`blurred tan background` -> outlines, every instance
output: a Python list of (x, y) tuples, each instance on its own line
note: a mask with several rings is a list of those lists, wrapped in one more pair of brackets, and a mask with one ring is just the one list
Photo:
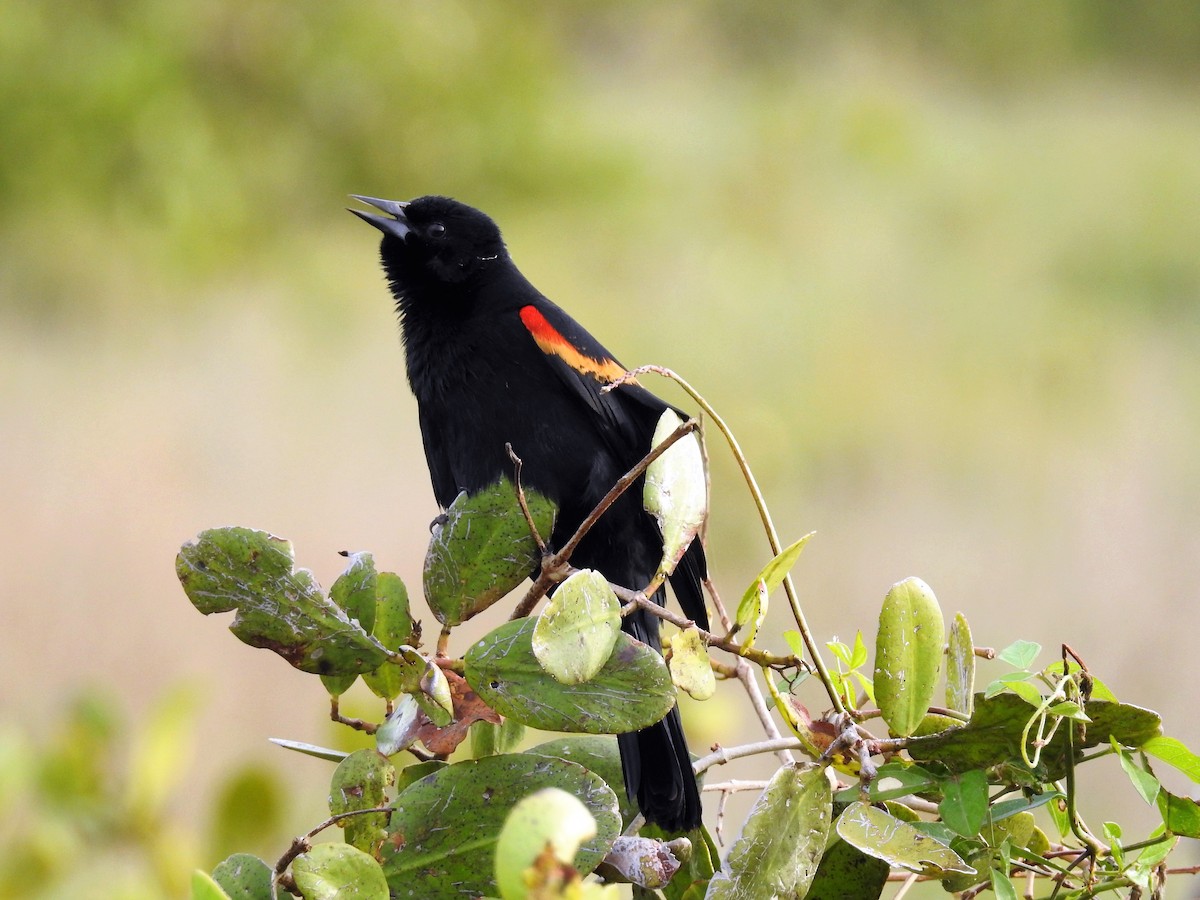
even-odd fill
[[(133, 742), (172, 688), (190, 685), (202, 712), (162, 800), (177, 862), (211, 866), (219, 844), (204, 836), (214, 786), (249, 765), (301, 793), (272, 820), (277, 836), (301, 833), (320, 818), (329, 766), (270, 747), (270, 735), (335, 744), (319, 683), (244, 645), (190, 607), (172, 572), (177, 547), (206, 526), (241, 523), (288, 537), (325, 586), (342, 567), (338, 549), (369, 549), (415, 591), (434, 507), (374, 233), (341, 210), (351, 192), (399, 198), (442, 192), (484, 208), (498, 220), (521, 269), (630, 365), (654, 362), (680, 370), (726, 415), (754, 465), (786, 541), (817, 529), (795, 574), (819, 638), (870, 636), (887, 586), (910, 574), (927, 580), (948, 612), (965, 611), (981, 644), (1039, 640), (1045, 664), (1068, 641), (1121, 698), (1161, 710), (1170, 734), (1200, 746), (1196, 601), (1200, 595), (1200, 115), (1200, 12), (1191, 2), (951, 4), (593, 3), (463, 2), (102, 2), (73, 7), (11, 0), (0, 23), (0, 515), (1, 816), (22, 810), (22, 773), (64, 740), (63, 712), (84, 688), (118, 711), (112, 741)], [(769, 556), (729, 459), (714, 442), (713, 571), (730, 602)], [(153, 896), (161, 887), (134, 859), (82, 887), (43, 878), (43, 896)], [(696, 745), (752, 739), (755, 725), (730, 733), (731, 694), (713, 714), (690, 709)], [(1116, 779), (1113, 806), (1095, 814), (1148, 828), (1154, 816)]]

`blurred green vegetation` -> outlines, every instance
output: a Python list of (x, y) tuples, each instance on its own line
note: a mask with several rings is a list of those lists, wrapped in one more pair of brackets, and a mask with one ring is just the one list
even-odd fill
[[(402, 370), (369, 234), (340, 208), (349, 192), (394, 197), (449, 193), (493, 213), (524, 271), (632, 365), (654, 361), (680, 370), (726, 414), (753, 460), (786, 537), (819, 529), (801, 579), (819, 635), (853, 634), (893, 580), (916, 573), (969, 613), (981, 640), (1074, 640), (1111, 660), (1121, 698), (1200, 676), (1186, 637), (1161, 628), (1200, 594), (1200, 356), (1200, 203), (1200, 9), (1186, 0), (968, 3), (564, 2), (484, 0), (170, 4), (161, 0), (107, 0), (81, 5), (9, 0), (0, 24), (0, 469), (10, 499), (1, 529), (0, 605), (35, 597), (55, 614), (64, 666), (46, 671), (43, 623), (23, 612), (0, 636), (9, 685), (0, 710), (25, 717), (44, 687), (60, 702), (77, 682), (118, 683), (141, 723), (151, 689), (197, 671), (287, 719), (287, 683), (211, 660), (229, 636), (197, 624), (167, 569), (178, 545), (199, 529), (225, 520), (286, 530), (316, 552), (351, 540), (376, 549), (399, 530), (405, 578), (419, 565), (432, 508), (412, 418), (404, 422)], [(110, 811), (118, 762), (35, 766), (27, 749), (49, 739), (44, 726), (6, 725), (4, 751), (26, 761), (0, 773), (6, 820), (18, 785), (38, 784)], [(725, 457), (715, 454), (717, 502), (711, 537), (718, 580), (732, 597), (765, 560)], [(1200, 745), (1186, 691), (1169, 691), (1159, 709), (1181, 739)], [(73, 847), (112, 821), (70, 808)], [(189, 828), (181, 855), (211, 865), (205, 839)], [(103, 713), (96, 734), (140, 733)], [(70, 567), (59, 558), (65, 534), (79, 536)], [(209, 774), (203, 798), (218, 796), (224, 778)], [(320, 696), (293, 699), (319, 719)], [(369, 487), (347, 492), (347, 469)], [(69, 787), (92, 770), (87, 791)]]

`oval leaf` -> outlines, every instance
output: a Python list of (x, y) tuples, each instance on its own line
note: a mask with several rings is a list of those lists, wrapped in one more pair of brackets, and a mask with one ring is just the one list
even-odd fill
[(295, 570), (291, 543), (262, 531), (233, 527), (207, 530), (181, 548), (176, 561), (176, 574), (193, 605), (204, 615), (237, 610), (229, 629), (245, 644), (274, 651), (295, 667), (314, 674), (347, 675), (372, 670), (382, 663), (386, 656), (365, 631), (350, 620), (344, 611), (324, 596), (308, 570)]
[[(392, 573), (381, 573), (377, 576), (373, 635), (386, 648), (395, 651), (406, 645), (413, 643), (413, 625), (406, 588), (399, 576)], [(407, 689), (412, 689), (413, 682), (405, 668), (390, 662), (386, 662), (375, 670), (362, 675), (363, 681), (374, 694), (386, 700), (391, 700)]]
[(932, 703), (942, 662), (944, 641), (944, 623), (936, 598), (927, 585), (918, 578), (909, 578), (893, 586), (886, 596), (881, 613), (877, 637), (874, 682), (876, 702), (892, 734), (908, 737), (915, 732)]
[(528, 896), (526, 873), (549, 850), (555, 862), (570, 864), (581, 845), (596, 836), (596, 823), (586, 806), (574, 796), (558, 788), (548, 787), (535, 792), (517, 802), (505, 821), (497, 841), (495, 856), (496, 882), (503, 900), (524, 900)]
[(940, 878), (953, 873), (974, 874), (975, 870), (950, 848), (909, 824), (864, 802), (856, 802), (847, 807), (838, 818), (836, 829), (841, 838), (865, 853), (889, 864), (928, 876)]
[(388, 886), (380, 865), (374, 858), (345, 843), (321, 843), (313, 846), (309, 851), (298, 856), (292, 863), (293, 877), (305, 900), (389, 900)]
[(976, 667), (973, 643), (969, 625), (963, 613), (958, 612), (950, 627), (948, 643), (946, 689), (946, 707), (969, 716), (973, 709), (973, 699)]
[[(665, 575), (670, 575), (705, 522), (708, 505), (705, 465), (699, 442), (694, 434), (688, 434), (678, 440), (651, 464), (646, 471), (643, 498), (644, 508), (656, 518), (663, 538), (663, 555), (658, 571)], [(669, 407), (662, 413), (652, 439), (652, 446), (657, 447), (685, 421)]]
[(251, 854), (238, 853), (232, 855), (217, 865), (212, 874), (213, 880), (220, 885), (230, 900), (274, 900), (273, 877), (273, 870), (265, 861)]
[(531, 727), (552, 731), (612, 734), (637, 730), (658, 722), (675, 704), (674, 688), (663, 660), (654, 650), (620, 632), (614, 650), (602, 669), (585, 685), (564, 685), (547, 676), (532, 651), (532, 636), (536, 623), (530, 618), (507, 623), (478, 641), (466, 654), (466, 678), (474, 690), (495, 711)]
[[(339, 764), (332, 777), (329, 798), (330, 812), (334, 815), (387, 805), (386, 791), (396, 780), (395, 769), (385, 756), (372, 748), (355, 751)], [(374, 854), (385, 835), (388, 813), (350, 816), (340, 822), (347, 843), (366, 853)]]
[[(377, 576), (372, 555), (368, 552), (346, 554), (350, 560), (349, 565), (331, 586), (329, 594), (331, 600), (340, 608), (368, 634), (373, 632), (376, 609), (376, 586)], [(335, 697), (349, 690), (358, 676), (352, 673), (344, 675), (322, 675), (321, 680), (330, 694)]]
[(446, 766), (406, 787), (395, 799), (389, 837), (384, 843), (380, 860), (395, 894), (435, 900), (497, 893), (494, 881), (495, 848), (506, 819), (519, 800), (543, 788), (556, 787), (580, 800), (596, 823), (597, 835), (585, 842), (574, 856), (574, 866), (582, 873), (590, 872), (601, 860), (621, 829), (616, 796), (600, 777), (578, 765), (554, 757), (520, 754), (505, 754)]
[(712, 697), (716, 689), (716, 681), (707, 652), (707, 647), (696, 628), (691, 627), (674, 633), (670, 640), (671, 654), (669, 668), (674, 684), (697, 700), (706, 700)]
[(212, 876), (200, 870), (193, 870), (191, 881), (190, 900), (231, 900), (220, 885)]
[(781, 551), (766, 565), (751, 583), (739, 604), (735, 619), (738, 626), (742, 629), (753, 628), (745, 642), (751, 644), (765, 615), (766, 605), (766, 597), (780, 585), (798, 559), (805, 545), (815, 532), (810, 532)]
[(1178, 739), (1158, 735), (1141, 745), (1141, 749), (1147, 753), (1167, 763), (1182, 772), (1195, 782), (1200, 782), (1200, 758)]
[[(953, 774), (973, 769), (987, 769), (1020, 756), (1022, 736), (1026, 724), (1037, 712), (1015, 694), (1005, 693), (989, 698), (976, 694), (974, 714), (968, 724), (925, 737), (914, 737), (909, 740), (908, 753), (917, 762), (925, 760), (936, 761)], [(1139, 748), (1160, 732), (1161, 720), (1155, 712), (1131, 705), (1092, 700), (1084, 707), (1092, 723), (1085, 727), (1066, 721), (1042, 750), (1038, 774), (1040, 781), (1052, 781), (1065, 777), (1067, 749), (1066, 727), (1076, 728), (1073, 742), (1076, 753), (1108, 741), (1110, 734), (1119, 744)]]
[(574, 685), (589, 681), (604, 665), (611, 654), (620, 630), (620, 603), (602, 574), (586, 569), (574, 573), (558, 586), (543, 612), (537, 618), (532, 637), (532, 651), (543, 669), (561, 683)]
[(768, 897), (803, 897), (815, 874), (826, 843), (832, 817), (832, 789), (824, 767), (815, 763), (780, 767), (759, 797), (720, 871), (713, 876), (705, 900), (757, 900)]
[(579, 764), (602, 778), (614, 792), (617, 797), (622, 818), (622, 828), (627, 827), (639, 810), (626, 793), (623, 771), (616, 737), (609, 735), (571, 735), (546, 742), (526, 750), (526, 754), (555, 757)]
[[(497, 601), (523, 581), (539, 564), (539, 552), (520, 507), (511, 481), (504, 479), (472, 495), (460, 493), (446, 512), (446, 521), (433, 533), (426, 556), (423, 580), (427, 602), (440, 623), (453, 626), (462, 623)], [(525, 489), (526, 501), (541, 537), (548, 538), (553, 528), (555, 509), (552, 503), (538, 493)]]

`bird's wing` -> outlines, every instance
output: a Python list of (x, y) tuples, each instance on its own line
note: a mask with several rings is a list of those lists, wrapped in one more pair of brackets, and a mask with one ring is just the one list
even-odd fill
[(446, 450), (444, 438), (437, 424), (437, 416), (431, 414), (423, 404), (419, 409), (419, 423), (433, 490), (436, 502), (444, 509), (448, 507), (457, 495), (460, 489), (454, 477), (450, 462), (450, 458)]
[(631, 457), (635, 461), (650, 450), (650, 440), (658, 417), (668, 405), (636, 383), (627, 383), (605, 394), (600, 390), (627, 371), (596, 339), (560, 308), (548, 301), (522, 306), (519, 313), (522, 324), (559, 378), (598, 417), (599, 432), (619, 441), (619, 458)]

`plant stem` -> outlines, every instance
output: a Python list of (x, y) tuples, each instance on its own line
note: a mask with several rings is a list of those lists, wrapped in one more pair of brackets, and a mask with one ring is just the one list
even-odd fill
[[(621, 378), (601, 390), (608, 391), (627, 381), (645, 373), (655, 373), (674, 381), (690, 396), (710, 418), (725, 438), (749, 488), (765, 530), (773, 555), (779, 555), (782, 547), (764, 498), (737, 439), (724, 421), (706, 399), (678, 374), (667, 368), (651, 365), (641, 367), (625, 373)], [(843, 702), (835, 687), (824, 663), (800, 605), (790, 573), (783, 578), (783, 585), (799, 631), (833, 707), (839, 714), (845, 711)]]

